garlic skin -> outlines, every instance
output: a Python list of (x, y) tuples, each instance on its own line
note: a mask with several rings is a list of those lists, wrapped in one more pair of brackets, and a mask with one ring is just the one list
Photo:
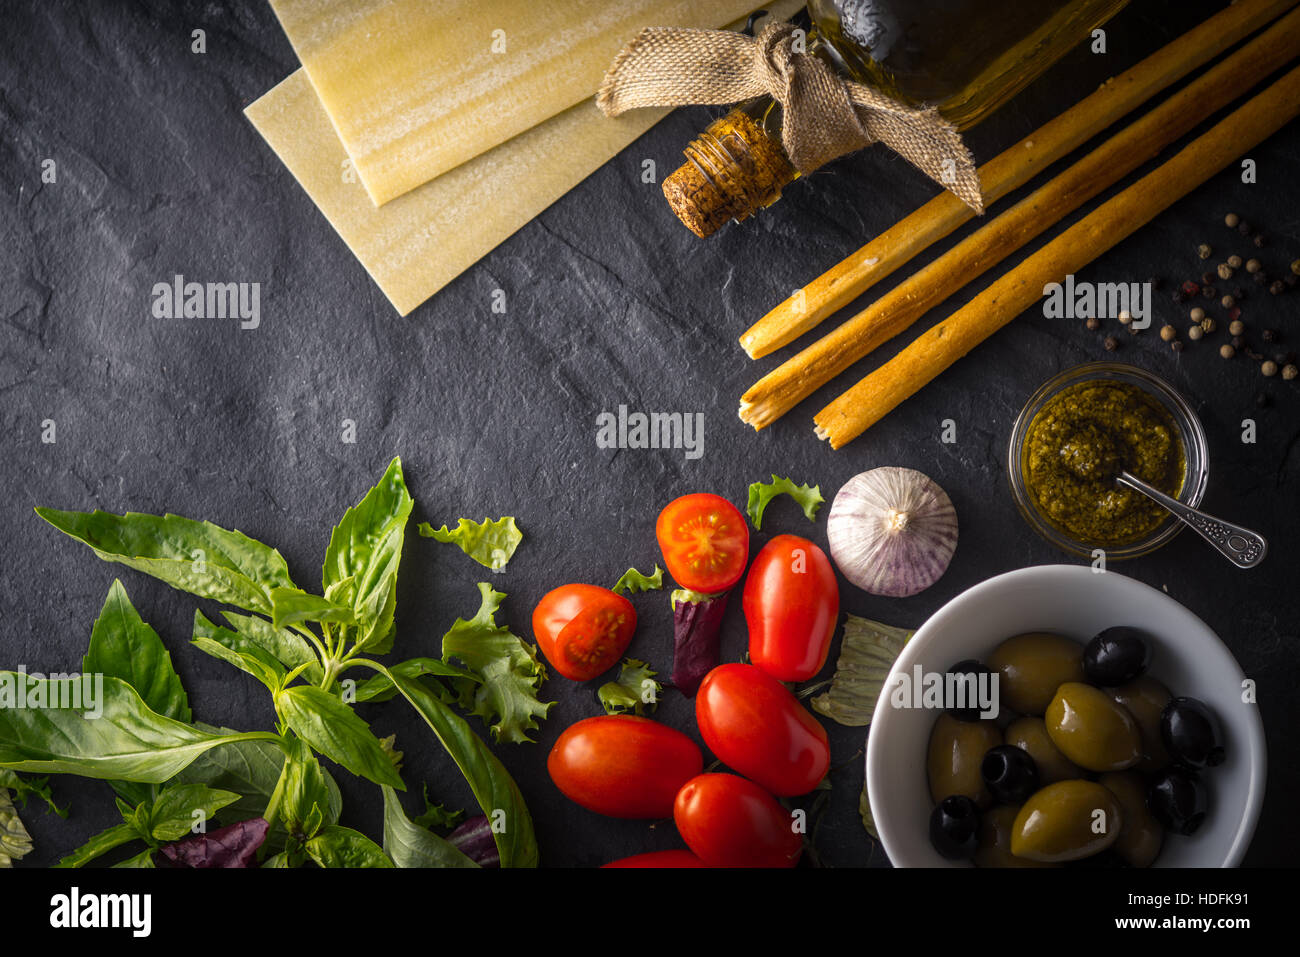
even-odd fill
[(832, 557), (843, 576), (870, 594), (903, 598), (917, 593), (935, 583), (947, 569), (958, 540), (957, 513), (944, 490), (923, 473), (909, 468), (883, 467), (862, 473), (849, 480), (837, 493), (829, 513), (827, 532)]

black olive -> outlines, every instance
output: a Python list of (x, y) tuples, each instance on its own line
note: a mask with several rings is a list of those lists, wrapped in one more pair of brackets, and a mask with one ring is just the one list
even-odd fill
[[(978, 703), (981, 674), (991, 676), (992, 672), (986, 665), (975, 659), (965, 659), (947, 669), (946, 675), (967, 676), (972, 680), (961, 682), (945, 681), (945, 689), (951, 686), (955, 689), (960, 688), (964, 690), (964, 707), (951, 706), (946, 709), (948, 713), (959, 720), (970, 721), (981, 720), (981, 708)], [(985, 687), (991, 687), (991, 678), (985, 678)]]
[(1225, 753), (1221, 743), (1222, 737), (1217, 720), (1210, 710), (1199, 700), (1187, 697), (1173, 698), (1161, 712), (1161, 736), (1167, 750), (1176, 761), (1190, 768), (1197, 769), (1217, 766), (1225, 760)]
[(930, 842), (943, 857), (950, 859), (959, 859), (971, 857), (976, 849), (978, 841), (979, 819), (978, 807), (972, 799), (964, 795), (953, 795), (946, 798), (935, 807), (930, 820)]
[(1035, 761), (1025, 750), (1013, 745), (999, 745), (987, 751), (981, 762), (981, 774), (990, 793), (996, 802), (1004, 804), (1021, 804), (1038, 789), (1039, 776)]
[(1130, 627), (1116, 626), (1104, 630), (1095, 636), (1085, 647), (1082, 660), (1085, 674), (1090, 683), (1098, 686), (1113, 687), (1127, 683), (1140, 675), (1146, 669), (1149, 659), (1148, 645), (1142, 632)]
[(1171, 767), (1159, 773), (1153, 780), (1148, 790), (1147, 799), (1148, 808), (1158, 821), (1169, 830), (1182, 835), (1190, 835), (1197, 830), (1205, 818), (1208, 810), (1208, 792), (1196, 774), (1183, 768)]

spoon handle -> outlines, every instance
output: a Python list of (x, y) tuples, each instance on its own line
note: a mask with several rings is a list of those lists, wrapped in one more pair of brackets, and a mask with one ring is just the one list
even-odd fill
[(1261, 535), (1249, 529), (1218, 519), (1186, 505), (1158, 490), (1125, 471), (1121, 473), (1117, 480), (1143, 493), (1159, 503), (1193, 529), (1237, 566), (1243, 568), (1250, 568), (1259, 564), (1267, 553), (1267, 542)]

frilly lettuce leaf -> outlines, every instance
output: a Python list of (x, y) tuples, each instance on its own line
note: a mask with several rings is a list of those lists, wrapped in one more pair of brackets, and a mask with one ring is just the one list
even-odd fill
[(806, 485), (796, 486), (790, 478), (781, 478), (774, 474), (770, 483), (757, 482), (750, 485), (746, 510), (756, 530), (760, 530), (765, 509), (773, 498), (782, 494), (790, 495), (799, 504), (809, 521), (815, 521), (818, 510), (825, 501), (820, 492), (820, 486), (812, 487)]
[(653, 678), (657, 673), (644, 662), (629, 658), (623, 662), (618, 679), (602, 685), (598, 692), (598, 698), (606, 713), (612, 715), (632, 712), (642, 716), (646, 710), (655, 710), (663, 686)]
[(646, 575), (633, 568), (629, 568), (625, 574), (617, 581), (611, 590), (616, 594), (622, 594), (626, 591), (632, 593), (653, 590), (660, 590), (663, 586), (663, 570), (656, 564), (653, 574)]
[(479, 524), (461, 517), (455, 529), (451, 530), (445, 525), (435, 530), (429, 522), (421, 523), (418, 527), (418, 533), (423, 537), (429, 537), (441, 542), (455, 544), (470, 557), (482, 565), (494, 571), (504, 569), (520, 543), (523, 536), (513, 517), (504, 517), (494, 521), (485, 520)]

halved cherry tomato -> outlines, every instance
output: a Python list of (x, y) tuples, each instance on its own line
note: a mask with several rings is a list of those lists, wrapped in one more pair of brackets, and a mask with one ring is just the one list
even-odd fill
[(715, 667), (703, 680), (696, 699), (697, 724), (707, 747), (726, 765), (780, 797), (810, 793), (826, 774), (831, 761), (826, 730), (777, 679), (753, 665), (732, 664)]
[(682, 787), (674, 803), (673, 817), (679, 832), (689, 847), (708, 867), (794, 867), (802, 852), (802, 837), (795, 832), (792, 815), (757, 784), (733, 774), (712, 773), (697, 776)]
[(678, 789), (702, 770), (703, 758), (699, 747), (683, 733), (658, 722), (635, 716), (601, 716), (584, 719), (567, 728), (559, 737), (547, 760), (547, 769), (554, 783), (569, 799), (594, 812), (616, 818), (662, 818), (670, 816)]
[(629, 599), (602, 587), (584, 584), (568, 584), (555, 589), (545, 595), (534, 611), (532, 621), (535, 638), (545, 657), (561, 675), (576, 681), (587, 681), (600, 675), (617, 663), (630, 642), (636, 627), (637, 615)]
[(761, 549), (750, 568), (743, 592), (743, 608), (749, 631), (749, 652), (752, 663), (781, 681), (794, 682), (805, 681), (818, 673), (826, 662), (837, 621), (839, 606), (838, 586), (831, 562), (821, 548), (807, 539), (792, 535), (778, 535)]
[(617, 868), (703, 868), (708, 866), (699, 857), (687, 850), (666, 850), (668, 851), (651, 852), (627, 857), (602, 865), (602, 869)]
[(669, 572), (681, 587), (705, 593), (726, 591), (739, 581), (748, 562), (749, 534), (746, 519), (734, 505), (716, 494), (696, 493), (677, 498), (664, 508), (657, 519), (656, 536)]

